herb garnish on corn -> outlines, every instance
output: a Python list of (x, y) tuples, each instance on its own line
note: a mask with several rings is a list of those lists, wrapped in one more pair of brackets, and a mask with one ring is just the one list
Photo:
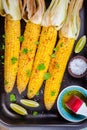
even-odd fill
[[(19, 93), (21, 93), (25, 90), (28, 83), (29, 79), (33, 64), (34, 59), (37, 46), (39, 44), (38, 40), (40, 35), (41, 27), (41, 22), (43, 14), (45, 10), (45, 5), (44, 0), (26, 0), (25, 2), (24, 0), (23, 13), (23, 18), (27, 21), (24, 33), (24, 36), (21, 48), (19, 61), (19, 65), (17, 77), (17, 86)], [(28, 14), (27, 12), (28, 10)]]
[[(51, 57), (52, 52), (56, 42), (57, 36), (57, 30), (59, 30), (64, 23), (64, 22), (66, 18), (68, 4), (69, 0), (63, 1), (65, 0), (52, 0), (52, 1), (49, 7), (45, 13), (42, 20), (42, 24), (43, 26), (39, 42), (39, 44), (36, 55), (34, 63), (33, 69), (31, 73), (30, 81), (29, 83), (27, 96), (30, 98), (33, 98), (39, 90), (40, 89), (42, 84), (45, 78), (46, 79), (50, 78), (50, 74), (46, 74), (49, 64)], [(61, 9), (61, 14), (60, 12)], [(54, 55), (53, 56), (54, 58)]]
[(59, 32), (59, 36), (60, 38), (58, 42), (56, 47), (59, 49), (55, 52), (55, 57), (51, 59), (51, 61), (49, 67), (49, 71), (47, 71), (51, 74), (51, 78), (46, 81), (46, 83), (44, 93), (44, 101), (46, 109), (49, 110), (52, 108), (55, 102), (59, 92), (61, 84), (66, 67), (67, 63), (73, 48), (75, 40), (76, 40), (79, 34), (80, 28), (80, 23), (79, 12), (82, 6), (83, 0), (71, 0), (69, 7), (68, 14), (66, 21), (64, 25), (60, 31)]
[(16, 102), (16, 95), (12, 93), (12, 95), (11, 93), (9, 99), (10, 101), (11, 102)]
[(20, 49), (20, 42), (18, 38), (19, 36), (20, 38), (20, 25), (21, 15), (21, 11), (20, 7), (21, 1), (19, 0), (0, 0), (1, 5), (0, 6), (2, 6), (1, 12), (0, 12), (3, 16), (5, 13), (5, 51), (4, 68), (4, 86), (5, 90), (7, 93), (11, 92), (14, 86), (15, 81), (18, 68), (18, 61)]

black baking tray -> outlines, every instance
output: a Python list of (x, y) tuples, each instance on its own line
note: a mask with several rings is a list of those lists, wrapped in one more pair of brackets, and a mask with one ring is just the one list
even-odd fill
[[(1, 58), (0, 59), (0, 122), (6, 124), (4, 125), (13, 126), (32, 126), (76, 126), (74, 127), (78, 126), (87, 125), (87, 121), (86, 120), (80, 123), (74, 123), (67, 121), (61, 117), (59, 113), (58, 112), (57, 107), (55, 102), (55, 104), (51, 111), (47, 111), (44, 106), (43, 99), (43, 93), (45, 81), (43, 84), (42, 88), (41, 88), (39, 96), (37, 96), (33, 99), (40, 103), (40, 107), (38, 108), (30, 108), (26, 107), (28, 111), (29, 114), (26, 117), (20, 116), (14, 113), (9, 107), (10, 102), (9, 101), (9, 94), (6, 94), (4, 91), (4, 65), (1, 63), (3, 62)], [(85, 87), (83, 88), (87, 88), (87, 76), (81, 79), (76, 79), (72, 77), (68, 74), (67, 67), (66, 70), (61, 87), (60, 91), (64, 88), (70, 85), (79, 85)], [(79, 38), (83, 35), (86, 35), (87, 37), (87, 1), (85, 0), (84, 1), (83, 7), (80, 13), (81, 21), (81, 28), (80, 33), (78, 38)], [(4, 33), (4, 18), (0, 17), (0, 57), (4, 54), (4, 50), (1, 49), (2, 44), (4, 43), (4, 38), (3, 40), (2, 36)], [(17, 95), (17, 103), (20, 104), (20, 99), (22, 98), (26, 98), (26, 91), (21, 94), (23, 95), (19, 95), (19, 94), (16, 88), (16, 84), (15, 82), (15, 86), (12, 92), (13, 93)], [(87, 59), (87, 44), (81, 53), (78, 54), (85, 56)], [(22, 19), (21, 24), (22, 22), (22, 34), (24, 29), (25, 23)], [(33, 111), (37, 111), (39, 115), (35, 116), (32, 115)], [(46, 6), (48, 6), (51, 0), (46, 0)], [(73, 51), (70, 58), (76, 55)]]

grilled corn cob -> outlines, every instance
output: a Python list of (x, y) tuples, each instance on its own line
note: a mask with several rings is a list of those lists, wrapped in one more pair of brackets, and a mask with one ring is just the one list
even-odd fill
[(18, 20), (12, 20), (10, 16), (8, 14), (5, 19), (5, 34), (6, 38), (5, 39), (5, 54), (4, 69), (4, 79), (5, 85), (4, 83), (5, 90), (7, 93), (12, 91), (15, 81), (18, 67), (18, 62), (20, 47), (20, 43), (18, 37), (20, 37), (20, 21)]
[[(67, 0), (66, 5), (64, 9), (64, 14), (65, 14), (62, 20), (60, 20), (60, 23), (59, 21), (57, 25), (54, 20), (54, 15), (56, 19), (61, 19), (59, 15), (59, 18), (58, 16), (56, 17), (57, 12), (58, 14), (58, 10), (60, 6), (60, 4), (62, 0), (59, 2), (59, 0), (57, 0), (55, 3), (55, 0), (52, 0), (52, 1), (48, 9), (44, 15), (42, 22), (42, 23), (44, 26), (42, 29), (41, 35), (40, 37), (39, 44), (35, 59), (33, 69), (31, 74), (30, 81), (28, 87), (28, 92), (27, 94), (28, 98), (33, 98), (39, 90), (40, 89), (42, 84), (44, 80), (44, 76), (47, 71), (51, 57), (52, 52), (56, 42), (57, 34), (57, 30), (56, 30), (55, 26), (59, 27), (57, 29), (59, 29), (62, 25), (60, 24), (63, 24), (66, 14), (67, 10), (68, 2)], [(53, 15), (53, 12), (52, 12), (55, 6), (56, 13), (55, 11)], [(49, 18), (46, 20), (47, 16)], [(52, 15), (52, 20), (51, 18)], [(58, 5), (59, 4), (59, 7)], [(46, 25), (45, 23), (46, 22)]]
[[(76, 40), (79, 33), (80, 27), (80, 21), (78, 20), (79, 18), (79, 10), (80, 10), (82, 6), (83, 0), (71, 0), (71, 3), (70, 3), (68, 16), (65, 24), (61, 30), (60, 31), (60, 39), (56, 46), (57, 50), (54, 54), (55, 54), (55, 57), (51, 60), (48, 72), (50, 73), (51, 77), (51, 78), (46, 81), (46, 83), (44, 93), (44, 102), (47, 110), (50, 110), (53, 106), (55, 102), (57, 97), (60, 90), (60, 88), (63, 77), (66, 67), (68, 61), (71, 53), (72, 52), (75, 40), (75, 38)], [(72, 20), (73, 17), (73, 22)], [(77, 11), (77, 15), (76, 13)]]
[[(15, 81), (18, 67), (18, 62), (20, 47), (20, 43), (18, 37), (20, 37), (20, 21), (21, 17), (20, 6), (20, 2), (17, 0), (16, 1), (14, 0), (13, 1), (9, 0), (8, 1), (8, 3), (6, 0), (2, 1), (4, 0), (1, 1), (3, 9), (6, 14), (5, 21), (5, 53), (4, 68), (4, 86), (5, 90), (7, 93), (11, 92), (14, 86)], [(14, 11), (15, 10), (17, 11)]]
[[(57, 30), (53, 27), (43, 27), (41, 34), (40, 40), (39, 43), (40, 41), (39, 45), (38, 50), (36, 55), (34, 64), (30, 79), (29, 85), (28, 88), (28, 95), (29, 93), (28, 97), (31, 98), (38, 92), (41, 86), (43, 81), (43, 77), (46, 72), (48, 68), (50, 59), (50, 55), (52, 54), (52, 51), (54, 47), (56, 41), (57, 35)], [(40, 68), (39, 70), (40, 66), (42, 66), (41, 69)]]
[[(28, 83), (29, 79), (33, 64), (35, 54), (37, 46), (39, 43), (38, 41), (41, 29), (41, 25), (40, 24), (41, 18), (44, 12), (45, 7), (44, 0), (39, 0), (38, 3), (39, 1), (39, 5), (38, 9), (39, 8), (38, 12), (41, 11), (41, 14), (40, 12), (38, 16), (40, 17), (36, 17), (37, 19), (37, 23), (36, 20), (34, 17), (37, 15), (35, 13), (33, 17), (31, 17), (31, 14), (29, 18), (29, 19), (32, 20), (27, 22), (24, 34), (24, 41), (22, 42), (21, 53), (20, 51), (19, 65), (17, 77), (17, 86), (19, 93), (21, 93), (25, 90)], [(33, 0), (33, 2), (31, 5), (31, 1), (28, 1), (28, 7), (31, 6), (32, 6), (33, 9), (33, 5), (35, 1), (36, 0)], [(28, 13), (32, 13), (34, 12), (30, 12)], [(39, 20), (40, 18), (40, 22)], [(37, 11), (36, 12), (37, 14)]]
[(49, 110), (52, 108), (52, 107), (54, 103), (54, 101), (55, 101), (60, 89), (61, 83), (65, 70), (67, 63), (68, 60), (73, 48), (74, 43), (74, 39), (71, 39), (65, 38), (64, 37), (60, 39), (56, 48), (58, 48), (58, 50), (55, 54), (55, 58), (52, 59), (49, 67), (49, 72), (51, 76), (51, 78), (46, 81), (46, 83), (44, 93), (44, 99), (45, 105), (48, 111)]

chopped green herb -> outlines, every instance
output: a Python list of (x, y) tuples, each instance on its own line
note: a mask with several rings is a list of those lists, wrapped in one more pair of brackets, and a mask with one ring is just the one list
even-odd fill
[(15, 64), (16, 63), (18, 59), (16, 57), (12, 57), (11, 60), (12, 64)]
[(64, 43), (62, 42), (60, 45), (60, 47), (63, 47)]
[(19, 39), (20, 42), (23, 42), (24, 40), (24, 36), (20, 36)]
[(9, 96), (10, 102), (15, 102), (16, 101), (16, 97), (15, 94), (10, 94), (10, 98)]
[(33, 113), (33, 116), (37, 116), (38, 114), (37, 110), (36, 112), (35, 110)]
[(56, 54), (52, 53), (54, 54), (51, 54), (51, 58), (55, 58)]
[(4, 84), (7, 85), (8, 85), (9, 82), (7, 81), (6, 80)]
[(59, 68), (59, 66), (57, 62), (55, 65), (56, 68)]
[(35, 42), (33, 43), (37, 45), (39, 44), (39, 41), (37, 41)]
[(57, 50), (58, 52), (58, 47), (55, 47), (53, 50), (56, 52)]
[(45, 67), (44, 63), (42, 63), (37, 66), (37, 70), (44, 70), (45, 68)]
[(31, 73), (30, 71), (31, 70), (27, 70), (26, 73), (26, 74), (29, 78)]
[(39, 92), (38, 93), (37, 91), (36, 96), (39, 96)]
[(4, 38), (6, 37), (5, 34), (4, 35), (3, 33), (2, 38), (6, 39)]
[(27, 54), (28, 53), (28, 49), (26, 48), (25, 47), (22, 51), (23, 54)]
[(0, 62), (2, 63), (3, 66), (4, 64), (4, 62)]
[(3, 51), (5, 49), (5, 45), (3, 43), (2, 47)]
[(47, 72), (46, 74), (45, 72), (44, 79), (44, 80), (48, 80), (51, 76), (51, 74)]
[(53, 91), (51, 92), (51, 96), (55, 96), (55, 93), (57, 92)]
[(30, 90), (30, 94), (31, 93), (34, 91)]
[(1, 59), (4, 59), (4, 56), (2, 54)]

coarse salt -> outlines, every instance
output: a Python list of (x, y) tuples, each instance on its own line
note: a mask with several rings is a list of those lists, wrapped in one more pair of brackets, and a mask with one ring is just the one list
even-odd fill
[(78, 58), (79, 59), (75, 59), (70, 62), (70, 66), (69, 67), (71, 70), (73, 74), (80, 75), (84, 73), (86, 71), (87, 67), (87, 63), (82, 59)]

